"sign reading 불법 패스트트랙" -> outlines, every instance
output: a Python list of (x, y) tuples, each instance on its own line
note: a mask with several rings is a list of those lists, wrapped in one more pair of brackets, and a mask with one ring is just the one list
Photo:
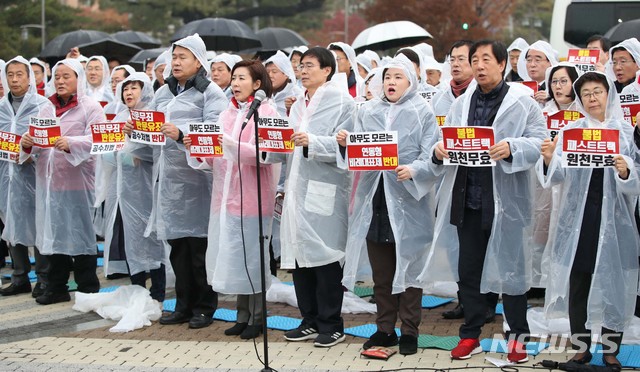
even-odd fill
[(294, 132), (293, 128), (289, 126), (288, 118), (272, 117), (263, 116), (265, 117), (259, 117), (258, 124), (259, 137), (261, 138), (259, 145), (259, 151), (277, 153), (289, 153), (294, 151), (294, 142), (290, 139)]
[(125, 136), (123, 132), (124, 122), (109, 122), (105, 123), (99, 123), (91, 124), (92, 140), (91, 154), (100, 154), (113, 152), (121, 150), (125, 145)]
[(571, 128), (562, 131), (562, 167), (567, 168), (598, 168), (615, 165), (614, 156), (619, 153), (619, 132), (617, 129), (583, 128)]
[(470, 167), (477, 167), (496, 166), (495, 162), (489, 155), (489, 148), (494, 145), (494, 131), (492, 127), (449, 127), (441, 127), (443, 138), (443, 145), (450, 158), (444, 158), (442, 162), (446, 165), (460, 165)]
[(191, 141), (190, 152), (190, 156), (199, 158), (216, 157), (223, 157), (223, 149), (219, 139), (223, 133), (220, 125), (216, 123), (189, 123), (189, 133), (188, 135)]
[(389, 131), (387, 132), (369, 132), (349, 133), (347, 140), (348, 169), (351, 171), (369, 171), (394, 170), (398, 165), (398, 136), (397, 131)]
[(576, 111), (562, 110), (548, 116), (545, 112), (545, 116), (547, 120), (547, 126), (549, 137), (553, 140), (560, 130), (566, 126), (585, 116)]
[(130, 136), (131, 141), (151, 145), (164, 145), (166, 141), (165, 135), (161, 132), (161, 128), (165, 121), (165, 116), (162, 112), (142, 110), (131, 110), (130, 114), (134, 127)]
[(585, 72), (596, 71), (596, 65), (599, 61), (600, 51), (599, 49), (569, 49), (567, 59), (567, 61), (574, 64), (578, 70)]
[(0, 131), (0, 161), (18, 162), (17, 161), (19, 157), (20, 149), (20, 144), (21, 136), (13, 133), (9, 132)]
[(60, 118), (48, 118), (30, 117), (29, 133), (33, 140), (34, 146), (42, 148), (49, 148), (54, 147), (55, 142), (61, 137)]

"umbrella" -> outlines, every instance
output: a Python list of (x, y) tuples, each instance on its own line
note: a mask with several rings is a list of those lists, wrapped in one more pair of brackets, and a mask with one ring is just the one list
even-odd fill
[(161, 53), (168, 49), (166, 48), (156, 48), (152, 49), (141, 50), (128, 61), (128, 64), (135, 68), (136, 70), (141, 71), (145, 63), (148, 59), (154, 59), (158, 57)]
[(238, 51), (253, 48), (257, 48), (261, 46), (260, 41), (254, 32), (244, 23), (240, 21), (222, 18), (205, 18), (205, 19), (193, 21), (183, 26), (172, 36), (171, 41), (173, 42), (188, 36), (198, 33), (203, 40), (208, 50), (215, 50)]
[(616, 44), (624, 40), (631, 38), (640, 38), (640, 18), (632, 20), (619, 23), (607, 31), (604, 36), (611, 40), (612, 44)]
[(136, 31), (121, 31), (110, 35), (117, 40), (125, 43), (132, 44), (144, 49), (156, 48), (161, 46), (161, 42), (157, 39), (153, 38), (145, 33)]
[(78, 45), (81, 53), (86, 56), (99, 55), (104, 56), (107, 60), (116, 59), (122, 62), (128, 61), (137, 53), (142, 49), (135, 45), (124, 43), (117, 40), (108, 35), (107, 38), (100, 40)]
[(281, 50), (286, 48), (309, 44), (309, 42), (296, 32), (286, 28), (268, 27), (258, 31), (256, 34), (262, 43), (262, 51), (269, 50), (275, 51)]
[(51, 64), (55, 63), (57, 60), (64, 59), (71, 48), (87, 43), (109, 38), (109, 34), (100, 31), (90, 30), (78, 30), (59, 35), (50, 41), (41, 52), (39, 57)]
[(433, 36), (423, 28), (412, 22), (408, 21), (394, 21), (378, 24), (368, 28), (361, 32), (353, 41), (352, 46), (357, 52), (361, 52), (367, 49), (376, 50), (384, 50), (418, 43), (427, 40)]

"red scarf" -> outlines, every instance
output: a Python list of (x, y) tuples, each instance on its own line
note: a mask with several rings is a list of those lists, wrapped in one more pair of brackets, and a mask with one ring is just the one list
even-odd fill
[(457, 83), (452, 79), (450, 82), (451, 88), (453, 93), (456, 98), (463, 94), (473, 79), (473, 76), (468, 79), (468, 80), (463, 82), (459, 84)]
[[(235, 108), (239, 109), (240, 107), (238, 102), (235, 97), (232, 97), (231, 99), (231, 103), (233, 104)], [(249, 96), (246, 102), (249, 103), (253, 102), (254, 98), (254, 96)]]
[(45, 96), (45, 84), (43, 80), (38, 86), (37, 84), (37, 91), (39, 95), (44, 96)]
[(59, 117), (66, 112), (75, 107), (78, 106), (77, 96), (76, 94), (72, 95), (70, 99), (66, 103), (63, 107), (62, 103), (57, 94), (54, 94), (48, 98), (52, 102), (56, 109), (56, 117)]

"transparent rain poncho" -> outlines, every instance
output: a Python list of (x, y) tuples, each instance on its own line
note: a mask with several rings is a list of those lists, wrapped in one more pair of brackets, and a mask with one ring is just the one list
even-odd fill
[[(520, 84), (512, 84), (496, 115), (493, 126), (495, 133), (495, 143), (505, 140), (509, 143), (513, 158), (511, 162), (500, 160), (492, 169), (494, 209), (493, 222), (480, 284), (480, 292), (516, 295), (524, 294), (531, 287), (531, 252), (525, 249), (526, 232), (532, 222), (533, 194), (531, 169), (539, 158), (541, 143), (547, 135), (543, 116), (538, 105), (530, 96), (530, 90)], [(458, 166), (448, 166), (431, 164), (435, 172), (441, 172), (444, 176), (437, 197), (437, 215), (434, 230), (433, 246), (421, 279), (429, 283), (441, 281), (458, 281), (458, 265), (459, 245), (456, 226), (450, 224), (452, 193)], [(445, 126), (467, 126), (471, 99), (473, 95), (473, 90), (467, 92), (454, 102), (445, 122)]]
[(625, 40), (614, 46), (609, 50), (610, 57), (605, 66), (605, 72), (610, 79), (614, 80), (616, 79), (614, 70), (613, 65), (613, 52), (617, 49), (622, 49), (627, 51), (634, 59), (636, 64), (640, 67), (640, 41), (636, 38), (631, 38)]
[(45, 63), (41, 60), (35, 57), (34, 57), (29, 60), (30, 65), (31, 64), (36, 64), (42, 68), (44, 72), (43, 74), (43, 78), (45, 93), (45, 97), (49, 97), (50, 95), (54, 93), (54, 92), (49, 89), (50, 87), (48, 83), (49, 83), (49, 78), (46, 73), (47, 69)]
[[(629, 170), (629, 179), (622, 180), (613, 166), (604, 169), (602, 209), (596, 262), (587, 303), (587, 329), (594, 329), (600, 325), (621, 333), (633, 318), (638, 284), (638, 258), (640, 245), (634, 217), (634, 210), (640, 190), (640, 181), (638, 177), (638, 155), (633, 139), (633, 127), (622, 120), (622, 113), (612, 79), (608, 78), (609, 91), (604, 123), (588, 115), (563, 129), (578, 128), (607, 128), (620, 130), (620, 153), (626, 160)], [(545, 188), (558, 184), (563, 185), (560, 201), (558, 222), (553, 242), (550, 247), (549, 272), (545, 302), (545, 313), (548, 318), (567, 317), (569, 300), (569, 279), (577, 248), (592, 170), (588, 168), (565, 169), (561, 166), (562, 146), (558, 145), (545, 175), (542, 156), (537, 162), (536, 169), (540, 181)], [(558, 144), (562, 143), (562, 132), (559, 132)], [(582, 104), (577, 100), (581, 111), (585, 112)]]
[[(154, 179), (159, 181), (155, 183), (154, 196), (154, 207), (146, 233), (147, 235), (152, 231), (156, 231), (158, 239), (164, 240), (188, 237), (207, 237), (211, 191), (211, 173), (193, 169), (188, 164), (185, 154), (186, 150), (183, 145), (167, 137), (165, 146), (154, 146)], [(175, 125), (186, 135), (189, 123), (217, 122), (220, 114), (227, 106), (228, 101), (220, 88), (215, 84), (210, 82), (204, 91), (200, 92), (195, 86), (175, 96), (171, 91), (169, 85), (165, 84), (157, 91), (150, 107), (154, 110), (164, 112), (166, 121)], [(206, 47), (199, 35), (192, 35), (175, 42), (173, 47), (180, 46), (190, 50), (203, 66), (199, 73), (208, 76), (206, 61)]]
[[(507, 49), (508, 53), (514, 50), (518, 50), (522, 52), (526, 50), (529, 46), (529, 44), (522, 38), (518, 37), (511, 43)], [(507, 60), (504, 77), (506, 78), (507, 76), (510, 72), (512, 70), (510, 65), (509, 60)], [(518, 73), (520, 72), (520, 66), (518, 66)], [(519, 74), (521, 77), (522, 75)]]
[[(158, 269), (165, 260), (164, 246), (153, 231), (147, 238), (144, 234), (152, 210), (154, 181), (153, 176), (153, 148), (127, 141), (125, 147), (117, 152), (101, 155), (103, 167), (102, 171), (106, 181), (105, 187), (106, 193), (104, 212), (105, 218), (105, 257), (109, 257), (109, 250), (113, 236), (114, 226), (118, 209), (120, 210), (124, 231), (124, 243), (128, 272), (132, 275), (142, 272)], [(116, 92), (120, 105), (124, 108), (116, 116), (113, 122), (123, 122), (130, 119), (130, 111), (122, 99), (123, 85), (130, 81), (141, 82), (143, 86), (140, 99), (134, 109), (147, 110), (153, 99), (154, 94), (151, 81), (145, 73), (135, 72), (117, 85)], [(105, 258), (105, 275), (119, 272), (116, 267), (112, 268)]]
[(114, 96), (111, 90), (110, 83), (110, 76), (109, 67), (106, 59), (102, 56), (91, 56), (87, 62), (87, 66), (91, 61), (96, 60), (100, 62), (102, 66), (103, 71), (102, 80), (100, 85), (94, 87), (86, 80), (86, 92), (87, 96), (94, 98), (97, 102), (105, 102), (109, 103), (114, 101)]
[[(287, 177), (281, 224), (281, 243), (282, 247), (281, 268), (294, 269), (297, 263), (300, 267), (316, 267), (335, 262), (344, 263), (348, 224), (348, 210), (351, 182), (351, 177), (347, 171), (337, 166), (337, 143), (334, 137), (341, 128), (352, 132), (355, 104), (351, 96), (342, 88), (337, 86), (332, 82), (327, 82), (317, 90), (307, 105), (304, 99), (296, 101), (291, 108), (290, 121), (297, 132), (306, 132), (309, 137), (309, 144), (306, 150), (297, 146), (292, 154), (286, 156), (287, 166)], [(268, 154), (267, 162), (281, 162), (286, 157)]]
[(544, 53), (551, 65), (551, 66), (555, 66), (558, 62), (558, 54), (556, 50), (546, 41), (539, 40), (531, 44), (526, 49), (522, 50), (517, 64), (518, 74), (524, 81), (530, 81), (533, 79), (527, 74), (526, 61), (526, 57), (529, 50), (535, 50)]
[(279, 115), (282, 117), (287, 117), (287, 111), (285, 105), (286, 98), (293, 97), (297, 99), (303, 99), (303, 90), (296, 85), (296, 78), (290, 61), (286, 55), (283, 52), (279, 51), (265, 62), (265, 66), (272, 63), (289, 78), (289, 82), (287, 82), (285, 87), (280, 91), (274, 94), (273, 100), (277, 107)]
[[(223, 158), (210, 158), (200, 164), (211, 167), (213, 179), (206, 262), (208, 280), (214, 291), (230, 294), (252, 294), (261, 292), (259, 221), (258, 214), (255, 139), (255, 125), (253, 119), (248, 122), (244, 130), (240, 130), (249, 108), (250, 102), (238, 103), (237, 107), (234, 100), (220, 115), (219, 122), (223, 131)], [(274, 199), (280, 173), (280, 165), (264, 164), (260, 166), (263, 234), (268, 237), (271, 231), (271, 226), (274, 210)], [(278, 113), (270, 101), (264, 101), (257, 111), (261, 117), (266, 116), (277, 117)], [(269, 239), (265, 238), (264, 243), (265, 250), (263, 259), (268, 263), (269, 257)], [(270, 284), (270, 276), (267, 276), (266, 289)], [(190, 164), (196, 164), (193, 159), (190, 159)]]
[[(221, 62), (227, 65), (229, 71), (232, 71), (235, 64), (241, 61), (242, 59), (240, 56), (226, 53), (222, 53), (215, 56), (212, 60), (208, 62), (208, 71), (213, 63), (217, 63)], [(222, 89), (228, 100), (232, 98), (233, 94), (230, 85)]]
[[(26, 246), (34, 246), (36, 239), (35, 215), (36, 211), (35, 198), (36, 174), (35, 162), (31, 162), (20, 164), (11, 163), (6, 161), (0, 161), (0, 217), (5, 225), (1, 238), (13, 246), (20, 244)], [(18, 110), (14, 112), (12, 105), (8, 98), (0, 99), (0, 131), (9, 132), (21, 136), (29, 130), (29, 121), (31, 116), (47, 115), (53, 116), (54, 108), (50, 101), (37, 93), (34, 75), (29, 62), (19, 55), (8, 62), (22, 64), (26, 67), (29, 74), (29, 87)], [(8, 95), (10, 91), (5, 69), (2, 69), (0, 78), (5, 92)]]
[[(104, 111), (107, 116), (111, 115), (115, 115), (127, 107), (123, 104), (120, 96), (117, 95), (117, 92), (115, 92), (114, 100), (110, 102), (104, 107)], [(129, 76), (130, 75), (136, 72), (134, 68), (129, 65), (121, 65), (114, 67), (109, 78), (109, 89), (111, 89), (111, 82), (115, 73), (119, 70), (125, 70)]]
[[(94, 199), (94, 160), (90, 153), (92, 142), (90, 124), (106, 121), (100, 103), (85, 94), (86, 85), (84, 69), (77, 59), (66, 59), (57, 63), (52, 70), (52, 77), (62, 64), (70, 68), (77, 74), (77, 106), (68, 110), (60, 116), (61, 135), (68, 140), (70, 151), (66, 152), (51, 148), (42, 149), (35, 147), (31, 147), (31, 155), (37, 155), (36, 168), (36, 245), (42, 254), (96, 255), (96, 237), (92, 223)], [(30, 156), (23, 151), (21, 155), (21, 163)], [(39, 114), (48, 118), (50, 112)], [(56, 115), (54, 110), (51, 116)]]
[[(331, 42), (327, 47), (335, 46), (341, 49), (345, 54), (348, 60), (355, 77), (356, 81), (356, 97), (363, 97), (363, 86), (364, 82), (358, 72), (357, 65), (356, 54), (353, 48), (348, 44), (341, 42)], [(333, 77), (338, 74), (337, 67), (336, 68), (336, 72)], [(337, 60), (335, 65), (337, 66)], [(348, 78), (348, 75), (345, 77)]]
[[(373, 95), (379, 98), (366, 102), (359, 108), (353, 132), (380, 131), (398, 131), (399, 165), (407, 165), (411, 170), (412, 179), (400, 183), (394, 170), (358, 172), (352, 193), (354, 199), (350, 202), (349, 227), (343, 283), (348, 289), (353, 289), (357, 276), (361, 253), (366, 253), (366, 238), (372, 219), (372, 202), (374, 195), (380, 184), (380, 177), (383, 177), (385, 198), (395, 242), (396, 260), (392, 294), (402, 293), (409, 287), (421, 288), (425, 285), (417, 279), (425, 265), (433, 234), (435, 186), (436, 177), (428, 165), (431, 161), (431, 149), (438, 139), (439, 131), (434, 114), (417, 93), (417, 80), (413, 64), (402, 54), (395, 58), (375, 75), (369, 85)], [(396, 103), (391, 103), (384, 98), (383, 85), (383, 71), (390, 68), (401, 69), (410, 82), (410, 86)], [(347, 157), (338, 163), (345, 168), (348, 161)]]

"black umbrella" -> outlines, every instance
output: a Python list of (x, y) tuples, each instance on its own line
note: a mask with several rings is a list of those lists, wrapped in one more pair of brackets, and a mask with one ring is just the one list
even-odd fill
[(45, 60), (52, 65), (57, 61), (65, 58), (70, 49), (86, 43), (98, 41), (110, 37), (108, 33), (92, 30), (78, 30), (59, 35), (50, 41), (41, 52), (39, 57)]
[(264, 51), (268, 50), (275, 51), (291, 47), (304, 46), (309, 45), (308, 41), (296, 32), (286, 28), (268, 27), (258, 31), (256, 34), (262, 43), (262, 50)]
[(117, 40), (125, 43), (132, 44), (138, 46), (143, 49), (147, 49), (156, 48), (161, 46), (161, 42), (159, 40), (152, 37), (142, 32), (134, 31), (121, 31), (110, 35)]
[(104, 56), (107, 60), (116, 59), (123, 63), (129, 60), (142, 49), (135, 45), (124, 43), (117, 40), (108, 35), (107, 37), (101, 40), (95, 41), (80, 45), (78, 47), (83, 55), (88, 56), (99, 55)]
[(128, 64), (137, 70), (141, 71), (147, 60), (156, 58), (168, 48), (156, 48), (152, 49), (141, 50), (128, 61)]
[(202, 38), (208, 50), (225, 51), (239, 51), (251, 48), (259, 48), (261, 45), (260, 41), (254, 32), (244, 23), (240, 21), (222, 18), (205, 18), (205, 19), (193, 21), (183, 26), (172, 36), (171, 41), (173, 42), (196, 33)]
[(640, 38), (640, 19), (633, 19), (635, 20), (626, 21), (618, 24), (614, 26), (606, 32), (604, 36), (611, 40), (612, 44), (616, 44), (624, 40), (631, 38)]

